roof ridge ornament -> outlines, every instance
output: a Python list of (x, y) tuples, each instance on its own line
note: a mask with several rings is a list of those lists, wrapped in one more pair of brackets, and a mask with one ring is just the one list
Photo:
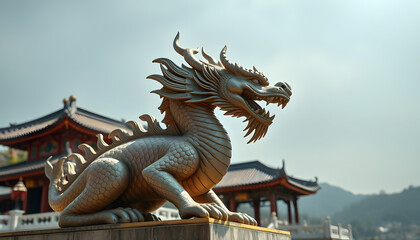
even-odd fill
[(63, 99), (64, 109), (66, 115), (69, 116), (73, 115), (76, 111), (77, 110), (76, 103), (77, 98), (73, 95), (71, 95), (68, 99), (66, 98)]

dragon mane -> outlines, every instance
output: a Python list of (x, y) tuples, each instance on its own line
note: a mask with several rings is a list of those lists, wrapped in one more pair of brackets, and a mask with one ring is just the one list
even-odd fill
[(245, 79), (256, 79), (261, 85), (268, 86), (268, 79), (253, 66), (253, 70), (249, 70), (242, 67), (237, 64), (232, 64), (226, 57), (226, 53), (227, 47), (225, 46), (220, 54), (221, 63), (201, 49), (204, 57), (208, 62), (204, 62), (195, 58), (194, 55), (198, 53), (199, 49), (183, 48), (179, 45), (179, 34), (178, 32), (173, 44), (176, 51), (183, 56), (186, 61), (191, 67), (187, 67), (183, 63), (180, 67), (170, 60), (166, 58), (159, 58), (154, 60), (153, 63), (159, 63), (162, 71), (162, 75), (156, 74), (148, 76), (147, 78), (155, 80), (162, 84), (162, 88), (151, 92), (157, 94), (163, 99), (159, 109), (164, 115), (163, 123), (169, 128), (176, 128), (173, 118), (169, 110), (169, 100), (181, 100), (188, 104), (201, 103), (208, 103), (225, 111), (225, 115), (231, 115), (235, 117), (247, 117), (243, 122), (248, 121), (248, 124), (244, 131), (248, 130), (245, 137), (254, 132), (254, 134), (248, 143), (257, 141), (266, 134), (268, 127), (260, 123), (249, 115), (245, 110), (235, 106), (222, 97), (219, 91), (227, 91), (220, 83), (238, 74)]

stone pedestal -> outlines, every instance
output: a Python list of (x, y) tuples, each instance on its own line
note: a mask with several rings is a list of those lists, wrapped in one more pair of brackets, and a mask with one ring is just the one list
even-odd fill
[(213, 219), (199, 218), (201, 219), (177, 220), (166, 221), (120, 224), (65, 228), (60, 229), (28, 231), (0, 233), (0, 240), (59, 240), (63, 239), (70, 240), (127, 240), (142, 239), (146, 240), (151, 239), (161, 240), (172, 239), (193, 240), (197, 239), (210, 240), (275, 240), (291, 240), (289, 232), (228, 222)]

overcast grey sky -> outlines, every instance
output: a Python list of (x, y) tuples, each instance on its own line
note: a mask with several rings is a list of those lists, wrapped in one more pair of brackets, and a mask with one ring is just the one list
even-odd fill
[(277, 116), (265, 138), (254, 144), (247, 145), (242, 130), (246, 125), (239, 119), (218, 115), (230, 134), (233, 145), (233, 163), (258, 159), (272, 166), (281, 167), (281, 160), (286, 159), (286, 171), (293, 176), (311, 180), (317, 175), (319, 181), (337, 185), (356, 193), (397, 192), (410, 185), (420, 186), (420, 124), (420, 82), (420, 1), (413, 1), (219, 1), (179, 1), (0, 1), (0, 127), (7, 127), (11, 121), (19, 123), (43, 116), (62, 107), (62, 99), (76, 94), (78, 106), (112, 118), (131, 120), (146, 112), (162, 118), (157, 109), (160, 103), (159, 97), (148, 92), (160, 87), (158, 83), (146, 79), (147, 75), (159, 73), (159, 66), (150, 62), (157, 57), (167, 57), (179, 64), (184, 61), (172, 48), (172, 42), (177, 32), (181, 33), (180, 42), (183, 47), (205, 47), (206, 51), (217, 58), (224, 45), (228, 46), (227, 58), (249, 68), (254, 65), (274, 83), (285, 80), (292, 86), (293, 94), (291, 101), (285, 109), (271, 109)]

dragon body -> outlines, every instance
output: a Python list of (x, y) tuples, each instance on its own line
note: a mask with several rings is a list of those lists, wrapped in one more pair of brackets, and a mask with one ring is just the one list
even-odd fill
[(85, 154), (73, 154), (58, 161), (54, 166), (48, 160), (45, 169), (46, 175), (50, 179), (49, 192), (49, 203), (53, 210), (60, 212), (60, 227), (123, 222), (135, 222), (155, 218), (148, 213), (158, 208), (166, 201), (170, 201), (178, 208), (181, 218), (200, 217), (210, 217), (254, 225), (258, 224), (253, 218), (243, 213), (229, 211), (212, 189), (225, 175), (230, 164), (231, 154), (231, 144), (228, 134), (214, 114), (215, 106), (226, 111), (225, 115), (232, 115), (236, 117), (245, 117), (247, 122), (247, 135), (253, 134), (249, 142), (256, 141), (264, 136), (274, 117), (259, 106), (254, 100), (260, 100), (285, 106), (291, 97), (291, 87), (286, 83), (278, 83), (273, 86), (269, 85), (267, 78), (257, 70), (248, 70), (228, 61), (226, 57), (226, 47), (221, 51), (220, 63), (203, 51), (203, 56), (207, 59), (208, 63), (197, 60), (194, 56), (198, 49), (183, 48), (178, 44), (178, 34), (174, 41), (174, 47), (190, 66), (178, 66), (168, 59), (162, 58), (154, 60), (161, 65), (162, 75), (152, 75), (147, 78), (159, 81), (164, 87), (153, 92), (164, 98), (159, 108), (165, 115), (163, 121), (166, 125), (165, 129), (161, 128), (157, 120), (152, 115), (143, 115), (139, 118), (147, 122), (147, 129), (135, 121), (127, 122), (133, 132), (128, 132), (121, 129), (114, 130), (109, 136), (113, 141), (108, 145), (103, 139), (103, 135), (98, 135), (97, 150), (86, 144), (79, 145)]

